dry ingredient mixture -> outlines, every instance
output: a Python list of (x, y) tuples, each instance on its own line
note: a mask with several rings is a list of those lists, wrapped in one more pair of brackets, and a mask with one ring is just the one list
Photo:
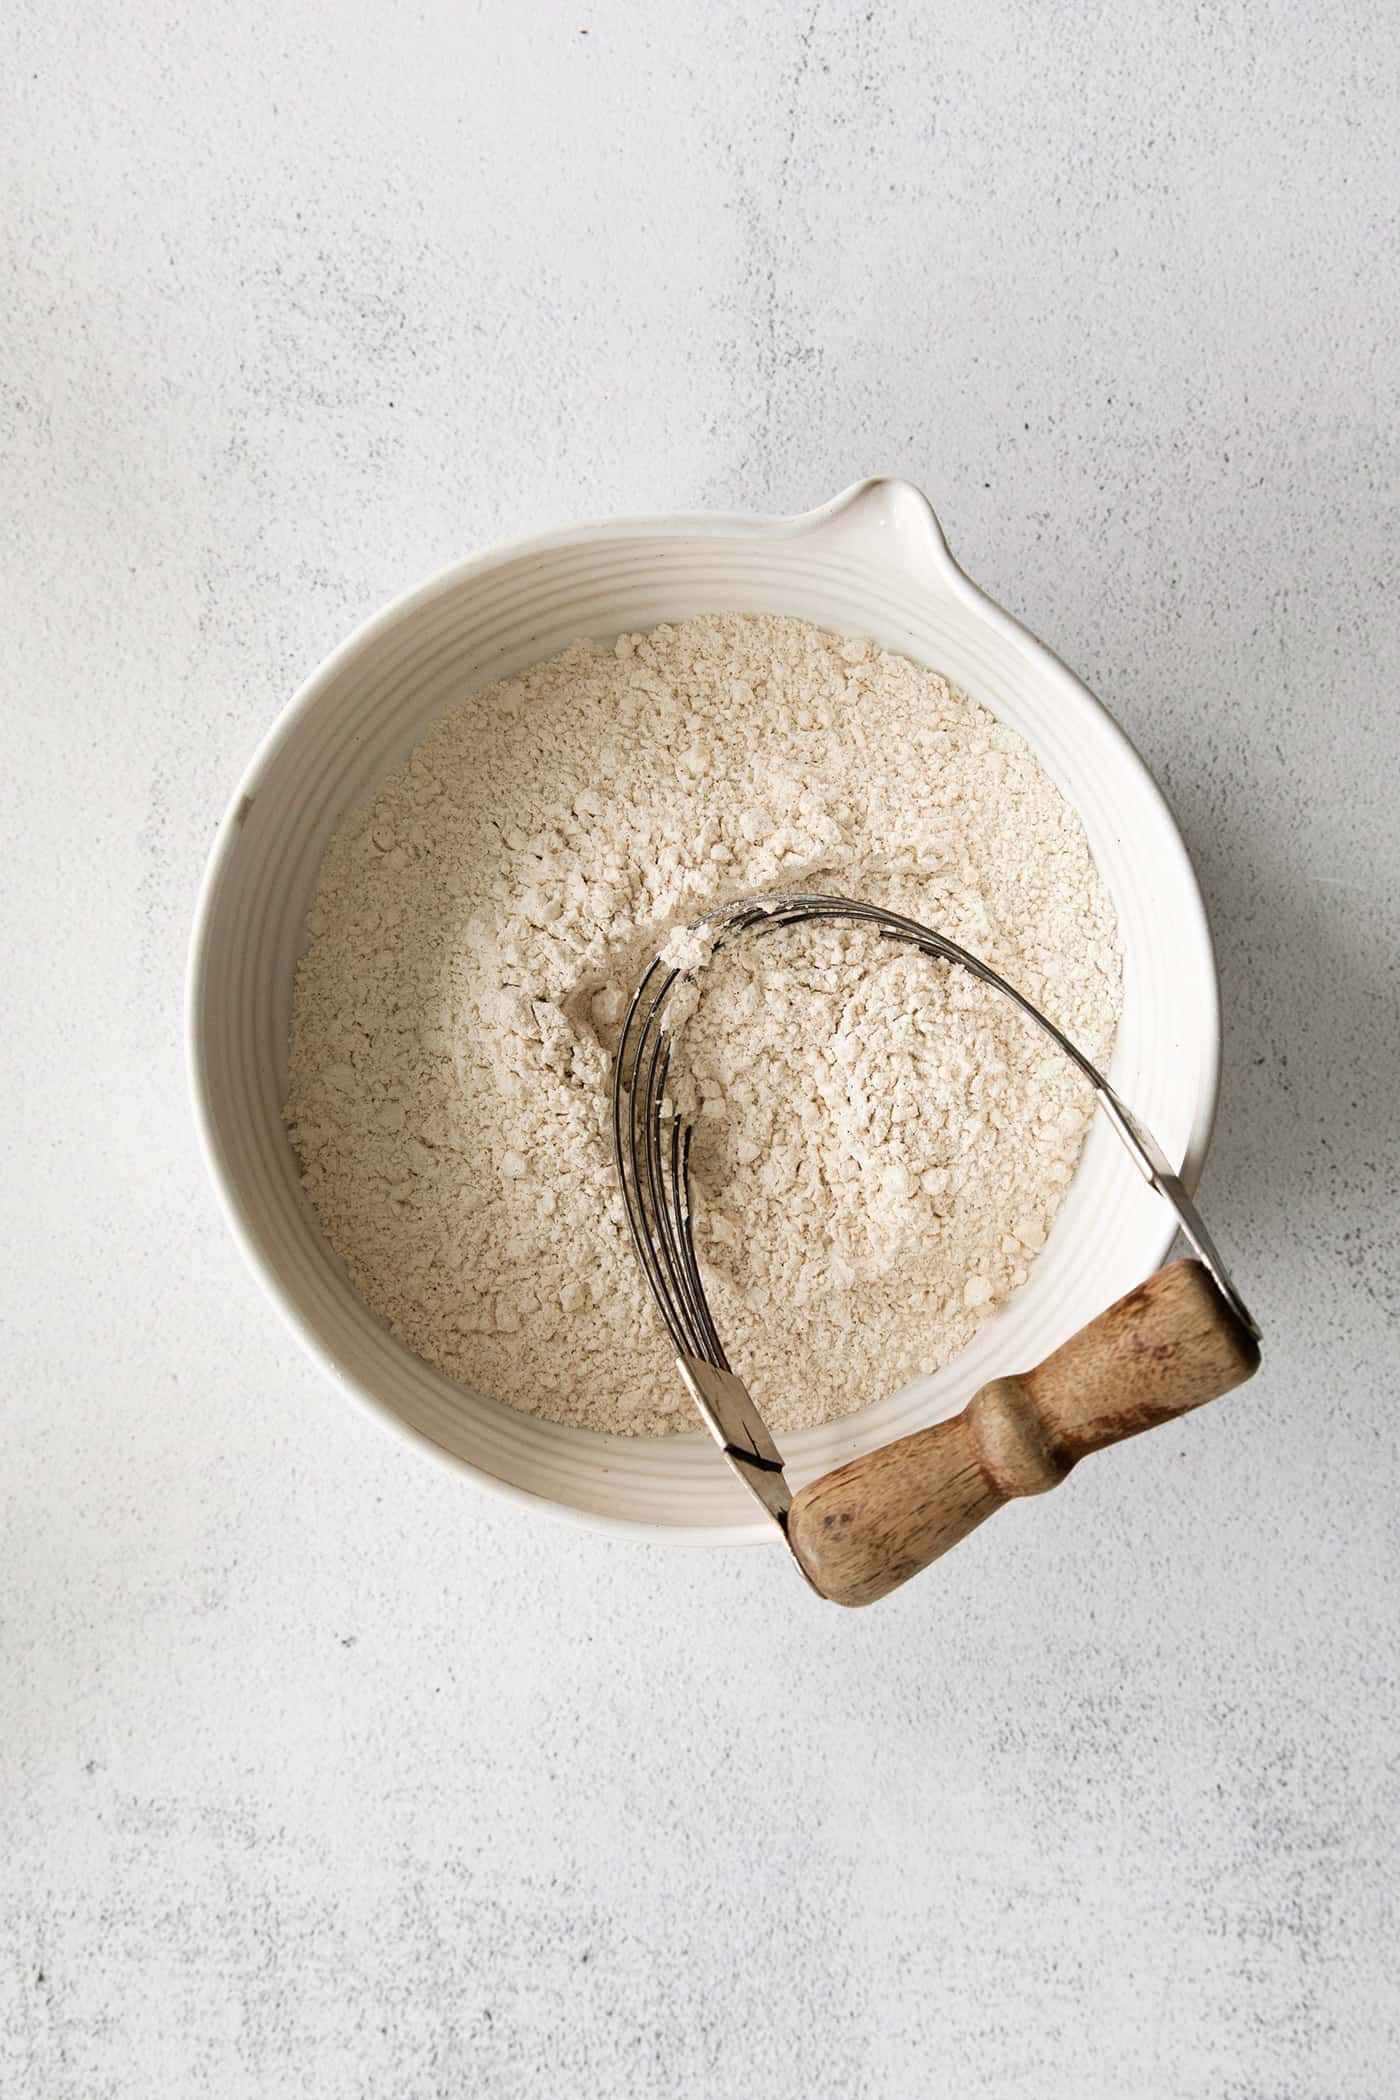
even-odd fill
[[(719, 901), (800, 883), (884, 902), (968, 945), (1024, 990), (1098, 1062), (1110, 1053), (1121, 993), (1115, 921), (1078, 820), (1017, 736), (931, 670), (792, 619), (724, 614), (571, 649), (480, 693), (441, 721), (370, 804), (349, 817), (327, 851), (295, 992), (287, 1117), (309, 1197), (361, 1295), (407, 1345), (463, 1383), (556, 1421), (631, 1435), (695, 1427), (633, 1260), (609, 1149), (611, 1055), (636, 977), (673, 931)], [(702, 971), (674, 1064), (697, 1130), (693, 1159), (699, 1246), (720, 1334), (779, 1432), (847, 1414), (949, 1358), (1025, 1275), (1071, 1178), (1093, 1102), (1070, 1064), (1001, 997), (964, 972), (882, 944), (862, 929), (813, 926), (735, 942)]]

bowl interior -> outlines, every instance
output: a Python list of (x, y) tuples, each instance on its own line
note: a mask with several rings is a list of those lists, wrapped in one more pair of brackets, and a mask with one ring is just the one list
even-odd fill
[[(303, 1196), (281, 1117), (293, 976), (320, 861), (339, 819), (403, 760), (434, 719), (477, 687), (556, 653), (580, 634), (603, 638), (708, 611), (780, 612), (874, 640), (940, 670), (1021, 733), (1078, 812), (1117, 910), (1124, 955), (1124, 1007), (1111, 1078), (1193, 1183), (1208, 1136), (1217, 1083), (1218, 1027), (1213, 959), (1194, 877), (1170, 816), (1136, 755), (1077, 679), (960, 576), (929, 515), (882, 486), (800, 521), (676, 520), (568, 533), (465, 565), (401, 602), (342, 647), (302, 690), (259, 752), (219, 837), (196, 929), (191, 982), (191, 1054), (197, 1104), (214, 1173), (248, 1255), (302, 1338), (340, 1382), (505, 1491), (545, 1500), (586, 1520), (724, 1541), (773, 1534), (704, 1436), (632, 1441), (556, 1426), (463, 1390), (398, 1344), (356, 1297)], [(985, 1378), (1034, 1363), (1155, 1266), (1172, 1237), (1172, 1220), (1097, 1118), (1072, 1187), (1029, 1279), (954, 1362), (846, 1420), (784, 1440), (793, 1483), (958, 1409)]]

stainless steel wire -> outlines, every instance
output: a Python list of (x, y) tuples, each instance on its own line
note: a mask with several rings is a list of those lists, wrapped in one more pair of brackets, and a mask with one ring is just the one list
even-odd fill
[[(628, 1225), (642, 1272), (679, 1358), (730, 1371), (705, 1292), (694, 1241), (689, 1167), (690, 1133), (666, 1093), (672, 1041), (666, 1010), (686, 973), (656, 957), (643, 975), (627, 1011), (615, 1061), (612, 1105), (614, 1157)], [(812, 892), (788, 892), (738, 899), (695, 920), (692, 931), (714, 930), (711, 953), (737, 936), (823, 921), (846, 921), (874, 926), (882, 938), (962, 967), (1010, 999), (1084, 1073), (1115, 1132), (1144, 1177), (1174, 1209), (1179, 1225), (1233, 1311), (1257, 1339), (1260, 1331), (1244, 1305), (1199, 1214), (1160, 1147), (1079, 1048), (1017, 989), (971, 951), (911, 919), (860, 900)]]

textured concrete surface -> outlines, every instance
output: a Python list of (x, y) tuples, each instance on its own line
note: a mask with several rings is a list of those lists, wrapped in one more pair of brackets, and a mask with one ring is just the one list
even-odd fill
[[(1395, 106), (1400, 23), (1382, 4), (759, 6), (185, 6), (22, 0), (4, 31), (4, 659), (3, 1468), (0, 2092), (49, 2100), (210, 2095), (826, 2096), (1376, 2100), (1397, 2090), (1397, 791)], [(1267, 1370), (1243, 1395), (1005, 1515), (932, 1576), (869, 1615), (823, 1613), (775, 1556), (670, 1554), (523, 1520), (407, 1451), (326, 1387), (264, 1307), (206, 1193), (188, 1122), (179, 1041), (183, 949), (198, 876), (225, 793), (290, 687), (365, 611), (458, 553), (549, 521), (677, 506), (798, 509), (870, 470), (904, 472), (934, 495), (957, 553), (1096, 685), (1170, 789), (1214, 909), (1229, 1027), (1224, 1107), (1204, 1197), (1269, 1331)]]

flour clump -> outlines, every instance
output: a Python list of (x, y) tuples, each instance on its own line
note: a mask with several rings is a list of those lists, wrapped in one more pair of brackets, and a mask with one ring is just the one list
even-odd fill
[(732, 897), (800, 885), (866, 897), (937, 928), (982, 956), (1031, 997), (1097, 1062), (1109, 1057), (1121, 995), (1115, 920), (1079, 822), (1020, 738), (938, 675), (891, 653), (784, 618), (713, 614), (602, 645), (589, 641), (473, 695), (439, 722), (370, 803), (347, 817), (327, 850), (296, 981), (286, 1119), (321, 1226), (368, 1304), (408, 1346), (461, 1382), (554, 1420), (629, 1435), (695, 1427), (631, 1252), (610, 1155), (611, 1061), (632, 986), (660, 947), (694, 971), (675, 1089), (693, 1123), (698, 1247), (725, 1347), (778, 1432), (848, 1413), (952, 1356), (1026, 1274), (1071, 1179), (1093, 1103), (1082, 1078), (1007, 1001), (968, 975), (846, 925), (804, 927), (734, 942), (709, 961), (687, 922)]

